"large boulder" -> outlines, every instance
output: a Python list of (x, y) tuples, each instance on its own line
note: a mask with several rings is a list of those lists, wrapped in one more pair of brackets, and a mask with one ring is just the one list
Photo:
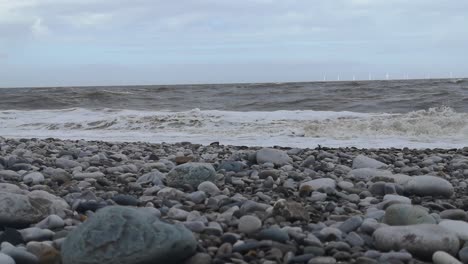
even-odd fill
[(451, 197), (454, 192), (454, 188), (451, 183), (446, 180), (439, 177), (426, 175), (424, 176), (415, 176), (409, 181), (404, 185), (405, 192), (415, 195), (422, 196), (429, 196), (440, 197), (438, 196), (447, 197)]
[(111, 264), (115, 263), (126, 264), (169, 263), (180, 263), (195, 253), (197, 243), (192, 233), (183, 226), (169, 224), (158, 220), (154, 214), (142, 208), (136, 208), (116, 206), (111, 206), (100, 210), (91, 218), (79, 226), (68, 235), (63, 244), (61, 250), (63, 264)]
[(264, 148), (256, 152), (256, 160), (258, 164), (269, 163), (271, 163), (277, 166), (281, 166), (289, 164), (293, 161), (292, 160), (285, 151), (274, 149), (268, 148)]
[(0, 192), (0, 226), (21, 227), (36, 223), (48, 216), (48, 204), (44, 204), (37, 200), (29, 197), (25, 195), (1, 191)]
[(437, 251), (444, 251), (452, 255), (456, 255), (460, 246), (459, 239), (456, 234), (440, 226), (432, 224), (420, 224), (422, 225), (398, 226), (387, 226), (379, 228), (373, 233), (373, 237), (376, 248), (382, 251), (395, 251), (406, 250), (412, 254), (422, 259), (431, 259), (432, 255)]
[(389, 225), (395, 226), (399, 225), (403, 226), (404, 225), (427, 224), (436, 224), (436, 220), (430, 215), (425, 208), (419, 206), (415, 206), (408, 204), (398, 203), (400, 204), (394, 204), (390, 206), (386, 209), (384, 218), (383, 222)]
[(375, 169), (386, 168), (387, 166), (386, 164), (376, 160), (363, 155), (359, 155), (355, 158), (354, 158), (352, 166), (353, 169), (366, 168), (371, 168)]
[(216, 177), (216, 173), (212, 165), (208, 163), (184, 163), (186, 164), (179, 165), (174, 168), (167, 174), (166, 179), (167, 185), (173, 187), (177, 187), (190, 186), (194, 189), (196, 189), (200, 183), (207, 181), (215, 182)]

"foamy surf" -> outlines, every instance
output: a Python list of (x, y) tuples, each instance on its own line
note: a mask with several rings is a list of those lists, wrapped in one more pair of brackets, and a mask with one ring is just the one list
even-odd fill
[(41, 110), (27, 111), (9, 110), (0, 112), (0, 136), (17, 138), (41, 138), (54, 137), (62, 139), (77, 139), (115, 141), (144, 141), (156, 143), (163, 142), (173, 143), (183, 141), (205, 144), (217, 141), (222, 144), (256, 146), (314, 147), (318, 145), (334, 147), (383, 148), (393, 147), (400, 148), (460, 148), (468, 145), (468, 114), (456, 112), (449, 107), (440, 107), (400, 114), (317, 111), (308, 110), (302, 111), (279, 111), (263, 112), (259, 111), (243, 112), (193, 109), (195, 110), (181, 112), (118, 110), (113, 109), (93, 110), (79, 108), (58, 110)]

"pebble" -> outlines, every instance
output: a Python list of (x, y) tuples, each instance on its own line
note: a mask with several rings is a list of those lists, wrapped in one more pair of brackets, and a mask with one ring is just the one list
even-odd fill
[(468, 241), (468, 223), (464, 221), (456, 220), (444, 220), (439, 223), (439, 227), (440, 226), (452, 232), (456, 233), (460, 240)]
[(332, 257), (326, 257), (318, 256), (320, 257), (315, 257), (309, 260), (308, 263), (309, 264), (333, 264), (337, 263), (336, 259)]
[(281, 150), (268, 148), (264, 148), (256, 152), (256, 160), (258, 164), (271, 163), (275, 165), (280, 166), (287, 165), (292, 162), (292, 160), (287, 153)]
[(434, 263), (435, 264), (463, 264), (455, 258), (449, 254), (443, 251), (438, 251), (433, 254), (432, 259)]
[(28, 228), (20, 230), (19, 230), (25, 242), (34, 241), (40, 241), (49, 240), (53, 237), (55, 233), (52, 231), (47, 229), (43, 229), (36, 227), (30, 227), (32, 228)]
[(201, 183), (200, 183), (197, 188), (198, 191), (202, 191), (212, 196), (219, 194), (220, 192), (219, 188), (212, 182), (208, 181), (206, 181)]
[(209, 254), (205, 253), (197, 253), (185, 261), (184, 264), (211, 264), (212, 262), (212, 258)]
[(0, 253), (0, 263), (3, 264), (16, 264), (14, 259), (7, 255), (3, 253)]
[(383, 222), (389, 225), (400, 226), (406, 225), (425, 224), (436, 224), (436, 220), (430, 215), (425, 208), (419, 206), (415, 206), (407, 204), (393, 204), (386, 209), (384, 218)]
[(16, 247), (12, 245), (7, 242), (3, 242), (1, 245), (1, 253), (2, 253), (9, 256), (14, 259), (15, 263), (22, 264), (39, 264), (39, 259), (33, 254), (27, 251), (26, 250), (25, 248), (21, 247)]
[(439, 177), (426, 175), (424, 176), (415, 176), (409, 181), (405, 184), (405, 191), (411, 194), (420, 196), (451, 197), (454, 192), (454, 188), (451, 183), (446, 180)]
[(338, 227), (343, 233), (348, 233), (355, 230), (359, 228), (363, 222), (363, 221), (362, 217), (358, 216), (353, 216), (349, 218)]
[(281, 243), (285, 243), (289, 240), (289, 236), (287, 232), (278, 228), (272, 227), (273, 228), (269, 228), (261, 230), (257, 235), (260, 240), (271, 240), (276, 241)]
[(245, 215), (239, 219), (238, 227), (239, 231), (246, 234), (250, 234), (254, 233), (259, 230), (262, 226), (262, 222), (258, 217), (251, 215)]
[(47, 208), (44, 206), (36, 206), (36, 201), (25, 195), (3, 192), (0, 191), (0, 225), (7, 226), (16, 227), (21, 226), (25, 226), (36, 223), (48, 216), (47, 213)]
[(468, 247), (464, 246), (466, 247), (461, 248), (459, 252), (458, 251), (458, 255), (462, 263), (467, 264), (468, 262)]
[(435, 251), (445, 251), (454, 255), (458, 252), (459, 246), (459, 240), (456, 234), (451, 232), (440, 226), (432, 224), (419, 224), (421, 225), (401, 226), (392, 226), (382, 227), (376, 230), (373, 234), (376, 248), (383, 251), (398, 250), (404, 249), (414, 255), (424, 259), (430, 259)]
[(353, 160), (352, 167), (353, 169), (366, 168), (378, 169), (387, 167), (387, 165), (381, 162), (371, 158), (367, 157), (363, 155), (359, 155)]
[(461, 209), (448, 209), (443, 211), (439, 214), (441, 219), (462, 220), (467, 220), (467, 215), (465, 211)]
[(208, 163), (192, 163), (192, 162), (176, 166), (167, 174), (166, 179), (168, 186), (175, 187), (182, 187), (187, 185), (193, 187), (191, 188), (196, 189), (200, 183), (207, 181), (213, 182), (216, 178), (216, 173), (212, 165)]
[(24, 183), (29, 184), (39, 184), (43, 182), (44, 182), (45, 179), (42, 173), (38, 172), (31, 172), (33, 173), (26, 174), (23, 178)]
[(307, 221), (310, 219), (309, 216), (308, 212), (304, 209), (300, 203), (294, 202), (289, 202), (283, 199), (281, 199), (276, 202), (273, 207), (273, 214), (276, 215), (281, 216), (290, 221), (301, 220), (299, 221), (303, 220)]

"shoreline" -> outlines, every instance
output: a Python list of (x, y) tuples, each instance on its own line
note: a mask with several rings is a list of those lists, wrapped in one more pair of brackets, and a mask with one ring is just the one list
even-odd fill
[[(468, 253), (463, 244), (468, 237), (468, 199), (465, 194), (468, 186), (468, 147), (457, 149), (407, 149), (309, 148), (226, 146), (215, 144), (205, 145), (182, 142), (176, 144), (136, 142), (118, 142), (48, 139), (14, 139), (0, 137), (0, 218), (2, 249), (0, 258), (29, 258), (31, 262), (75, 264), (77, 259), (95, 259), (89, 263), (114, 263), (124, 257), (167, 263), (201, 264), (218, 263), (348, 263), (432, 263), (440, 258), (468, 260)], [(146, 240), (143, 230), (154, 235), (155, 241)], [(98, 247), (99, 243), (106, 243), (106, 258)], [(407, 236), (413, 236), (418, 243), (408, 243)], [(90, 235), (99, 230), (99, 236)]]

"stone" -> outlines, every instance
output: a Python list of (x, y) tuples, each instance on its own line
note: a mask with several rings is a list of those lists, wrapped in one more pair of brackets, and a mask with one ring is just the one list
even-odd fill
[(353, 169), (368, 168), (377, 169), (386, 168), (387, 166), (386, 164), (376, 160), (363, 155), (359, 155), (353, 160), (352, 167)]
[(131, 195), (119, 194), (117, 194), (111, 198), (113, 201), (119, 205), (128, 206), (138, 206), (140, 203), (138, 199)]
[(167, 213), (167, 217), (173, 219), (181, 221), (185, 221), (187, 218), (189, 214), (190, 213), (186, 211), (175, 207), (171, 207)]
[(415, 176), (409, 181), (404, 185), (405, 192), (415, 195), (422, 196), (447, 197), (447, 198), (452, 196), (454, 192), (454, 188), (451, 183), (446, 180), (439, 177), (426, 175), (427, 176)]
[(183, 264), (210, 264), (212, 263), (212, 259), (210, 255), (206, 253), (197, 253), (190, 258), (186, 260)]
[(468, 264), (468, 247), (463, 247), (463, 249), (462, 247), (458, 253), (458, 255), (463, 264)]
[(29, 242), (26, 246), (27, 251), (35, 255), (38, 259), (40, 264), (57, 264), (61, 263), (61, 256), (59, 251), (52, 246), (52, 243), (48, 242)]
[(47, 229), (43, 229), (36, 227), (32, 227), (20, 230), (19, 230), (25, 242), (34, 241), (38, 241), (51, 240), (53, 237), (55, 233), (52, 231)]
[(401, 226), (387, 226), (378, 228), (373, 235), (374, 242), (376, 248), (382, 251), (389, 251), (393, 250), (398, 251), (403, 249), (422, 259), (431, 259), (435, 251), (444, 251), (450, 254), (455, 255), (458, 251), (460, 245), (459, 240), (456, 234), (440, 226), (432, 224), (419, 224), (421, 225)]
[(399, 260), (406, 263), (407, 262), (411, 260), (413, 258), (411, 254), (407, 252), (401, 251), (403, 252), (388, 252), (382, 253), (380, 257), (379, 258), (379, 262), (384, 263), (385, 263), (390, 260)]
[(14, 193), (17, 194), (27, 194), (27, 191), (21, 189), (16, 185), (9, 183), (0, 183), (0, 192)]
[(465, 211), (461, 209), (448, 209), (443, 211), (439, 214), (441, 219), (462, 220), (467, 220), (467, 215)]
[(329, 241), (334, 240), (341, 239), (342, 235), (342, 231), (339, 229), (332, 227), (326, 227), (319, 231), (320, 238), (325, 241)]
[(3, 242), (1, 245), (1, 253), (5, 254), (9, 256), (14, 259), (15, 263), (22, 264), (39, 264), (39, 260), (38, 259), (34, 254), (30, 253), (25, 249), (21, 247), (16, 247), (7, 242)]
[(72, 178), (76, 180), (94, 179), (98, 179), (103, 178), (105, 177), (104, 173), (100, 172), (101, 171), (98, 171), (94, 172), (79, 172), (73, 173)]
[(276, 241), (281, 243), (285, 243), (289, 240), (289, 236), (287, 232), (281, 229), (273, 227), (265, 229), (264, 229), (259, 232), (258, 235), (257, 234), (259, 240), (269, 240)]
[(300, 191), (306, 191), (310, 192), (320, 190), (318, 189), (323, 189), (328, 188), (335, 189), (336, 187), (336, 181), (330, 178), (319, 178), (321, 179), (317, 179), (305, 182), (300, 185)]
[(207, 181), (214, 182), (216, 178), (216, 173), (212, 165), (207, 163), (184, 163), (186, 164), (179, 165), (175, 167), (168, 173), (166, 177), (167, 185), (171, 187), (182, 187), (186, 185), (190, 186), (194, 189), (196, 189), (200, 183)]
[(385, 210), (385, 215), (383, 219), (383, 222), (389, 225), (395, 226), (402, 225), (429, 224), (436, 224), (436, 220), (430, 215), (426, 209), (420, 206), (416, 206), (405, 204), (394, 204), (390, 206)]
[(151, 183), (154, 185), (160, 186), (163, 185), (163, 181), (162, 180), (166, 177), (161, 172), (157, 171), (152, 171), (141, 176), (137, 179), (136, 183), (142, 184), (146, 184)]
[(197, 188), (200, 191), (202, 191), (212, 196), (219, 194), (220, 192), (219, 188), (212, 182), (208, 181), (206, 181), (201, 183), (200, 183)]
[(19, 244), (23, 244), (25, 243), (23, 238), (20, 232), (13, 228), (6, 227), (3, 232), (0, 233), (0, 244), (4, 242), (7, 242), (15, 246)]
[(239, 219), (238, 228), (240, 232), (247, 234), (251, 234), (257, 232), (262, 226), (262, 222), (258, 217), (251, 215), (247, 215), (243, 216)]
[(273, 214), (276, 215), (281, 216), (288, 220), (289, 221), (297, 221), (295, 220), (304, 221), (302, 220), (308, 221), (310, 218), (308, 213), (303, 207), (300, 203), (294, 202), (293, 201), (289, 202), (283, 199), (279, 199), (274, 205), (273, 210)]
[(287, 153), (281, 150), (274, 149), (268, 148), (264, 148), (256, 152), (256, 160), (258, 164), (271, 163), (277, 166), (281, 166), (289, 164), (293, 161), (292, 160)]
[(41, 204), (40, 202), (25, 195), (4, 192), (0, 192), (0, 225), (14, 227), (18, 227), (27, 226), (38, 222), (44, 218), (48, 215), (48, 211), (47, 204)]
[(456, 220), (443, 220), (439, 223), (439, 227), (440, 226), (457, 234), (457, 235), (461, 240), (468, 241), (468, 223), (464, 221)]
[(22, 178), (21, 177), (17, 172), (10, 170), (0, 170), (0, 179), (9, 180), (13, 180), (18, 181)]
[(23, 182), (27, 184), (39, 184), (43, 182), (44, 182), (45, 179), (42, 173), (38, 172), (31, 172), (33, 173), (26, 174), (23, 178)]
[(80, 163), (73, 160), (69, 160), (64, 158), (58, 158), (57, 160), (56, 158), (55, 164), (58, 168), (65, 169), (70, 169), (81, 166), (81, 164)]
[(3, 253), (0, 253), (0, 263), (3, 264), (16, 264), (14, 259), (7, 255)]
[(50, 215), (35, 225), (36, 227), (44, 229), (53, 229), (62, 228), (65, 224), (64, 220), (59, 216), (57, 215)]
[(336, 264), (337, 262), (335, 258), (331, 257), (322, 256), (318, 256), (311, 259), (306, 263), (311, 264)]
[(412, 203), (410, 198), (403, 196), (392, 194), (388, 194), (383, 197), (383, 201), (388, 203), (389, 202), (395, 203), (410, 204)]
[(27, 194), (30, 200), (35, 202), (35, 204), (39, 204), (43, 207), (47, 208), (48, 215), (55, 214), (63, 218), (65, 218), (67, 214), (67, 211), (69, 211), (70, 207), (67, 202), (63, 199), (45, 191), (41, 190), (35, 190)]
[(72, 178), (70, 174), (66, 170), (59, 168), (55, 168), (47, 167), (43, 172), (46, 178), (47, 177), (48, 177), (54, 181), (61, 183), (69, 182), (71, 179)]
[(338, 227), (342, 232), (347, 233), (348, 233), (355, 230), (359, 228), (363, 222), (363, 220), (361, 216), (354, 216), (349, 218)]
[(435, 264), (463, 264), (455, 258), (449, 254), (445, 252), (441, 251), (438, 251), (433, 254), (432, 259), (434, 263)]
[(69, 234), (63, 244), (61, 249), (63, 264), (105, 264), (118, 263), (122, 264), (165, 263), (179, 263), (194, 254), (197, 243), (192, 233), (184, 227), (179, 225), (172, 225), (161, 221), (147, 211), (132, 207), (110, 206), (100, 210), (85, 222), (80, 225)]
[(245, 166), (245, 164), (239, 161), (223, 161), (217, 168), (218, 172), (220, 170), (224, 170), (227, 172), (231, 171), (234, 172), (240, 172)]
[(347, 175), (347, 177), (357, 180), (364, 181), (369, 181), (376, 177), (389, 178), (393, 176), (391, 172), (386, 170), (375, 169), (371, 168), (361, 168), (359, 169), (354, 169), (350, 171)]
[(360, 247), (364, 245), (365, 243), (361, 236), (360, 236), (355, 232), (350, 232), (346, 237), (345, 239), (347, 243), (354, 247)]

